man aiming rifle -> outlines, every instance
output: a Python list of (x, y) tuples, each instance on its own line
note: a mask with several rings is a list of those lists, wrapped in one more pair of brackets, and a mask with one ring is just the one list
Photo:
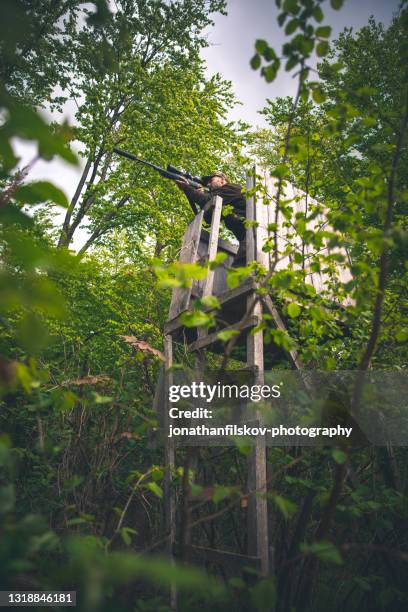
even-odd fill
[[(159, 172), (161, 176), (175, 181), (178, 186), (185, 194), (193, 211), (197, 214), (197, 205), (201, 210), (215, 196), (221, 196), (223, 206), (232, 206), (232, 212), (228, 212), (224, 217), (224, 222), (227, 228), (232, 232), (239, 242), (239, 249), (235, 261), (235, 265), (239, 264), (246, 265), (246, 253), (245, 249), (246, 231), (244, 223), (246, 218), (246, 204), (241, 185), (229, 183), (225, 175), (218, 171), (200, 178), (179, 170), (173, 166), (169, 165), (164, 169), (150, 162), (145, 161), (126, 151), (115, 147), (112, 151), (126, 158), (149, 167)], [(211, 223), (212, 209), (205, 210), (204, 218), (207, 223)]]
[[(199, 186), (197, 187), (193, 186), (182, 176), (175, 181), (178, 186), (185, 194), (191, 205), (197, 205), (202, 209), (215, 196), (220, 196), (222, 199), (222, 206), (232, 206), (232, 212), (228, 212), (224, 217), (224, 222), (227, 228), (232, 232), (239, 242), (239, 248), (234, 265), (239, 264), (245, 265), (245, 249), (246, 231), (244, 222), (246, 218), (246, 202), (240, 185), (229, 183), (226, 176), (221, 172), (217, 171), (213, 173), (202, 177), (201, 181), (206, 190)], [(204, 218), (208, 224), (211, 222), (212, 210), (205, 211)]]

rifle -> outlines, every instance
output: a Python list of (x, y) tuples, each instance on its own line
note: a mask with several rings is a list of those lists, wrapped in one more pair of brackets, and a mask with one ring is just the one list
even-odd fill
[[(160, 167), (150, 162), (144, 160), (124, 150), (114, 147), (113, 151), (119, 155), (136, 162), (140, 163), (157, 171), (162, 177), (177, 181), (184, 177), (187, 181), (188, 185), (194, 188), (202, 188), (204, 185), (200, 177), (194, 176), (187, 172), (182, 171), (169, 164), (166, 169)], [(195, 214), (198, 212), (195, 206), (190, 202), (191, 205)]]

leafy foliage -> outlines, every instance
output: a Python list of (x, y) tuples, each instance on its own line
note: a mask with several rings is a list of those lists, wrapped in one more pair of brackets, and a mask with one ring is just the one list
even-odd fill
[[(4, 3), (0, 65), (1, 247), (1, 348), (0, 379), (2, 436), (0, 440), (0, 569), (4, 589), (79, 588), (82, 610), (166, 610), (171, 584), (181, 589), (180, 609), (289, 610), (401, 610), (406, 608), (406, 448), (268, 449), (271, 476), (268, 485), (276, 575), (260, 578), (246, 569), (239, 575), (222, 575), (215, 563), (208, 568), (219, 578), (148, 554), (165, 548), (167, 535), (162, 513), (165, 465), (161, 447), (154, 440), (160, 426), (152, 406), (162, 358), (163, 331), (171, 288), (188, 286), (222, 263), (221, 257), (207, 265), (175, 264), (189, 211), (174, 186), (147, 170), (112, 156), (115, 144), (165, 166), (168, 162), (199, 174), (217, 166), (242, 179), (241, 144), (276, 177), (277, 204), (289, 224), (296, 202), (284, 196), (288, 181), (310, 197), (309, 213), (297, 216), (293, 231), (299, 241), (291, 264), (268, 277), (260, 265), (228, 269), (228, 286), (233, 289), (253, 273), (286, 318), (288, 333), (273, 328), (267, 314), (261, 324), (265, 339), (286, 350), (297, 347), (308, 368), (405, 368), (407, 356), (407, 36), (407, 9), (403, 8), (387, 29), (372, 20), (358, 32), (346, 30), (332, 43), (321, 0), (278, 0), (277, 19), (288, 38), (280, 53), (258, 38), (250, 65), (270, 83), (280, 69), (297, 72), (299, 86), (296, 97), (268, 100), (263, 112), (270, 128), (248, 134), (247, 126), (229, 124), (225, 117), (234, 100), (229, 83), (218, 75), (208, 80), (198, 54), (213, 12), (226, 10), (221, 0), (129, 1), (83, 3), (76, 0), (34, 3), (21, 0)], [(236, 448), (202, 448), (200, 468), (195, 470), (188, 450), (171, 478), (179, 499), (187, 499), (189, 519), (178, 526), (180, 542), (193, 522), (195, 544), (246, 551), (246, 511), (257, 491), (248, 492), (244, 469), (250, 448), (238, 440)], [(74, 141), (79, 145), (83, 173), (71, 201), (51, 183), (30, 181), (30, 169), (37, 159), (60, 158), (75, 166)], [(196, 301), (192, 312), (184, 314), (184, 326), (211, 328), (219, 302), (212, 296)], [(21, 171), (12, 144), (17, 137), (38, 145), (38, 156)], [(349, 248), (353, 277), (347, 284), (336, 281), (340, 246)], [(325, 270), (329, 279), (326, 293), (317, 294), (306, 280), (308, 271)], [(79, 226), (87, 225), (90, 237), (78, 256), (68, 249)], [(324, 202), (331, 229), (308, 227), (320, 213), (318, 202)], [(59, 119), (70, 99), (77, 107), (74, 127)], [(263, 248), (273, 263), (282, 256), (273, 237)], [(227, 330), (218, 334), (227, 350), (238, 334)], [(55, 205), (66, 209), (62, 228), (54, 226)], [(49, 125), (37, 107), (53, 110), (59, 120)], [(308, 64), (315, 53), (320, 62), (316, 79)], [(320, 252), (325, 240), (334, 247), (329, 254)], [(305, 245), (316, 253), (306, 265)], [(332, 0), (330, 4), (337, 11), (343, 2)]]

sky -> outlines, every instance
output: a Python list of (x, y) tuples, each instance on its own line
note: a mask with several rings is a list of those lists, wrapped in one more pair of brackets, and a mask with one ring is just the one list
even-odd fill
[[(216, 15), (215, 26), (208, 32), (207, 39), (210, 46), (201, 53), (207, 64), (208, 74), (219, 73), (226, 79), (232, 81), (234, 91), (243, 104), (235, 108), (231, 115), (231, 119), (241, 119), (254, 125), (264, 125), (263, 117), (256, 112), (263, 107), (267, 98), (289, 95), (294, 95), (296, 87), (295, 80), (281, 69), (276, 80), (268, 84), (260, 76), (260, 71), (255, 71), (250, 68), (249, 61), (254, 54), (254, 44), (256, 39), (265, 39), (279, 54), (285, 37), (283, 31), (278, 25), (276, 19), (279, 13), (274, 0), (228, 0), (228, 16)], [(331, 9), (329, 1), (323, 4), (324, 20), (321, 24), (332, 26), (332, 38), (336, 38), (345, 27), (352, 27), (356, 31), (367, 23), (371, 14), (376, 20), (388, 25), (392, 18), (393, 13), (397, 11), (399, 0), (346, 0), (340, 12)]]
[[(206, 36), (209, 47), (202, 50), (202, 56), (207, 65), (207, 73), (209, 77), (215, 73), (220, 73), (223, 78), (232, 82), (234, 92), (242, 103), (230, 112), (229, 120), (241, 119), (253, 125), (264, 125), (263, 117), (257, 113), (265, 104), (265, 99), (294, 94), (296, 87), (295, 80), (281, 69), (274, 83), (267, 84), (261, 77), (259, 71), (253, 71), (248, 63), (254, 52), (255, 39), (264, 38), (279, 53), (285, 36), (276, 21), (278, 10), (274, 0), (228, 0), (227, 6), (228, 16), (214, 15), (214, 26), (208, 29)], [(388, 25), (398, 8), (399, 0), (346, 0), (340, 12), (331, 9), (328, 2), (324, 3), (325, 20), (322, 25), (332, 25), (332, 38), (337, 36), (346, 26), (357, 30), (367, 23), (370, 15), (374, 15), (375, 19)], [(40, 160), (30, 173), (30, 180), (51, 180), (71, 198), (74, 192), (82, 170), (58, 160), (47, 162)], [(21, 156), (20, 166), (26, 165), (35, 155), (36, 151), (35, 147), (16, 141), (15, 146), (17, 155)], [(86, 232), (80, 229), (72, 247), (78, 249), (86, 241)], [(68, 107), (67, 119), (72, 122), (73, 116)], [(62, 212), (55, 220), (59, 224), (62, 220)]]

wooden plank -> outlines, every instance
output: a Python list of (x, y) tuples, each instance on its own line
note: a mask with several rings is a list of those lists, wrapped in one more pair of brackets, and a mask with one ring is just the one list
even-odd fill
[[(279, 329), (286, 332), (287, 331), (278, 311), (274, 305), (270, 295), (261, 296), (264, 303), (267, 309), (272, 316), (276, 326)], [(303, 369), (303, 364), (296, 350), (291, 349), (287, 353), (291, 361), (293, 366), (297, 369)]]
[[(164, 501), (165, 527), (167, 539), (166, 544), (166, 551), (170, 558), (172, 563), (174, 563), (174, 552), (176, 537), (176, 505), (175, 490), (172, 481), (172, 476), (175, 466), (175, 447), (173, 438), (169, 438), (167, 434), (169, 422), (168, 390), (173, 381), (173, 373), (169, 370), (173, 363), (173, 354), (172, 337), (166, 334), (164, 343), (165, 363), (165, 411), (163, 416), (165, 437), (164, 462), (165, 466), (164, 483)], [(173, 583), (170, 587), (170, 607), (173, 611), (177, 609), (177, 593), (175, 585)]]
[[(185, 234), (179, 260), (180, 263), (190, 263), (195, 262), (199, 243), (203, 216), (204, 212), (202, 210), (189, 225)], [(189, 303), (191, 292), (191, 287), (185, 288), (178, 287), (173, 290), (168, 319), (170, 320), (175, 318), (179, 313), (187, 309)]]
[[(267, 501), (265, 495), (267, 491), (266, 456), (265, 438), (257, 437), (253, 449), (248, 457), (248, 464), (247, 485), (248, 493), (253, 492), (248, 498), (248, 555), (260, 558), (260, 572), (266, 576), (269, 572), (269, 547)], [(247, 334), (247, 365), (256, 369), (255, 384), (263, 384), (264, 376), (263, 333), (261, 329), (254, 334)], [(256, 318), (261, 319), (262, 313), (262, 305), (258, 300), (253, 311)], [(257, 412), (257, 419), (261, 424), (262, 420), (261, 413)], [(246, 299), (249, 308), (253, 295)]]
[[(282, 193), (282, 198), (286, 200), (292, 200), (291, 205), (293, 209), (293, 214), (290, 228), (284, 227), (287, 222), (279, 212), (278, 219), (278, 249), (281, 255), (289, 244), (291, 248), (288, 253), (277, 263), (276, 270), (290, 268), (296, 270), (308, 267), (310, 259), (318, 253), (325, 255), (336, 252), (341, 254), (345, 257), (346, 265), (338, 264), (336, 268), (337, 276), (341, 282), (348, 282), (352, 277), (350, 271), (348, 254), (346, 249), (338, 248), (328, 249), (327, 240), (321, 249), (317, 249), (312, 245), (304, 243), (296, 231), (296, 215), (300, 214), (306, 219), (307, 229), (315, 232), (325, 229), (332, 231), (327, 219), (327, 212), (313, 197), (287, 182)], [(317, 293), (324, 292), (330, 280), (327, 273), (309, 271), (306, 275), (306, 281), (313, 285)], [(304, 253), (304, 263), (295, 263), (292, 254), (296, 252)], [(272, 222), (277, 203), (273, 202), (269, 207), (269, 222)], [(318, 215), (310, 218), (311, 211), (317, 207), (322, 208)], [(269, 184), (273, 185), (273, 179), (269, 179)], [(345, 301), (344, 305), (350, 303)]]
[[(237, 245), (223, 239), (219, 237), (218, 242), (218, 251), (222, 250), (232, 255), (236, 255), (239, 247)], [(200, 241), (208, 243), (210, 235), (208, 231), (203, 229), (201, 233)]]
[[(284, 224), (286, 220), (281, 211), (281, 205), (279, 209), (278, 214), (276, 214), (277, 205), (278, 179), (273, 177), (268, 176), (267, 178), (268, 194), (270, 198), (270, 203), (268, 207), (268, 223), (271, 224), (277, 222), (278, 228), (276, 237), (277, 241), (278, 261), (276, 262), (275, 269), (280, 270), (287, 268), (290, 262), (290, 254), (283, 255), (288, 243), (288, 230)], [(281, 203), (287, 196), (283, 187), (280, 199)], [(275, 235), (274, 231), (269, 231), (268, 233), (269, 237), (274, 237)], [(270, 256), (273, 257), (273, 251)]]
[[(207, 347), (217, 342), (221, 342), (218, 338), (218, 333), (221, 331), (225, 331), (236, 330), (240, 324), (234, 324), (212, 333), (207, 336), (200, 338), (196, 341), (192, 343), (188, 346), (188, 352), (193, 352)], [(258, 325), (261, 319), (257, 315), (252, 315), (248, 320), (242, 330)]]
[[(249, 226), (246, 230), (246, 259), (247, 263), (251, 262), (255, 260), (255, 227)], [(251, 222), (255, 221), (255, 203), (256, 195), (252, 195), (246, 198), (246, 220)], [(246, 181), (246, 187), (247, 191), (252, 190), (255, 185), (255, 176), (247, 176)], [(256, 170), (256, 166), (255, 165), (252, 170), (254, 174)]]
[[(225, 261), (214, 270), (214, 274), (212, 294), (217, 296), (227, 289), (227, 276), (228, 268), (232, 266), (235, 256), (234, 254), (236, 250), (232, 253), (220, 247), (220, 242), (226, 242), (219, 239), (217, 252), (222, 252), (227, 255)], [(197, 262), (206, 260), (208, 248), (208, 241), (203, 241), (203, 231), (202, 231), (197, 253)], [(192, 288), (191, 299), (201, 297), (206, 279), (202, 280), (194, 280)]]
[(232, 267), (235, 257), (234, 255), (228, 254), (226, 258), (222, 264), (217, 266), (214, 272), (214, 278), (212, 294), (218, 297), (222, 293), (228, 290), (227, 279), (228, 272), (228, 268)]
[(256, 570), (261, 570), (261, 558), (254, 556), (250, 556), (223, 550), (215, 549), (193, 545), (191, 548), (192, 556), (200, 561), (204, 560), (233, 568), (237, 570), (241, 570), (246, 566), (250, 567)]
[[(217, 252), (221, 215), (222, 205), (222, 197), (217, 196), (211, 200), (212, 212), (211, 223), (211, 227), (206, 258), (206, 262), (214, 260), (216, 256)], [(208, 268), (207, 275), (203, 281), (202, 292), (201, 297), (204, 298), (212, 295), (215, 275), (215, 270)], [(208, 335), (208, 330), (202, 327), (198, 329), (198, 337), (202, 338)]]
[[(243, 283), (237, 287), (233, 289), (229, 289), (216, 296), (220, 304), (221, 305), (225, 304), (232, 300), (236, 299), (240, 296), (245, 294), (249, 292), (255, 288), (256, 284), (255, 280), (251, 277)], [(164, 329), (164, 334), (169, 334), (174, 332), (182, 326), (181, 322), (179, 317), (178, 317), (166, 323)], [(213, 308), (207, 307), (203, 310), (208, 311), (213, 310)]]
[[(268, 270), (269, 268), (269, 254), (262, 250), (268, 238), (268, 232), (267, 228), (268, 224), (268, 207), (267, 200), (264, 195), (257, 194), (254, 204), (255, 204), (255, 218), (257, 225), (255, 228), (255, 250), (256, 248), (255, 258), (258, 263), (262, 265)], [(263, 190), (268, 190), (267, 177), (267, 173), (256, 165), (256, 180), (261, 180)]]
[[(304, 268), (302, 263), (295, 263), (293, 256), (294, 252), (304, 253), (306, 268), (307, 270), (309, 260), (318, 252), (316, 248), (309, 244), (304, 244), (301, 238), (296, 231), (296, 217), (299, 213), (307, 219), (307, 229), (316, 232), (323, 228), (332, 231), (327, 219), (327, 214), (324, 208), (316, 217), (310, 219), (310, 214), (314, 207), (322, 207), (314, 198), (286, 181), (281, 196), (281, 200), (292, 200), (293, 215), (288, 227), (288, 222), (279, 210), (277, 217), (278, 228), (277, 237), (277, 246), (280, 257), (276, 267), (277, 271), (289, 268), (296, 270)], [(266, 171), (263, 175), (258, 170), (259, 180), (264, 181), (270, 200), (267, 210), (267, 224), (276, 222), (276, 191), (277, 179), (271, 178)], [(340, 253), (345, 257), (346, 265), (338, 264), (336, 268), (338, 278), (342, 282), (348, 282), (351, 278), (349, 257), (346, 249), (338, 248), (328, 249), (326, 240), (324, 246), (318, 251), (323, 254)], [(313, 285), (317, 293), (324, 291), (330, 280), (326, 273), (316, 272), (307, 272), (306, 281)], [(263, 233), (262, 228), (258, 232), (258, 260), (263, 259), (261, 254)], [(258, 207), (258, 220), (261, 220), (262, 210)], [(289, 244), (290, 248), (287, 253), (282, 256)], [(348, 305), (350, 301), (345, 301), (342, 305)], [(274, 233), (269, 232), (269, 238)]]
[[(219, 195), (212, 199), (213, 209), (209, 242), (208, 244), (207, 261), (211, 261), (214, 260), (217, 254), (218, 241), (220, 225), (222, 205), (222, 199)], [(214, 270), (209, 269), (203, 285), (202, 298), (212, 294), (214, 279)]]

